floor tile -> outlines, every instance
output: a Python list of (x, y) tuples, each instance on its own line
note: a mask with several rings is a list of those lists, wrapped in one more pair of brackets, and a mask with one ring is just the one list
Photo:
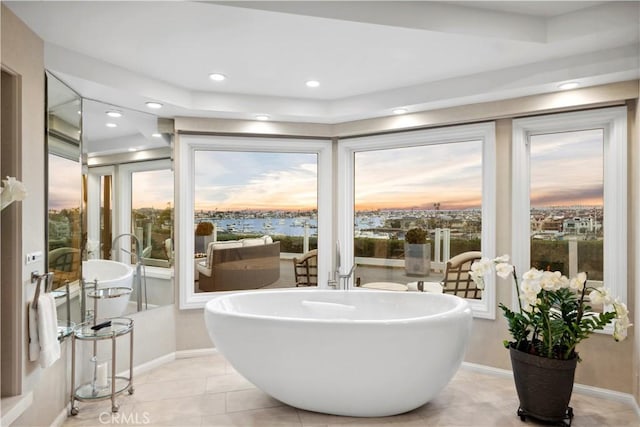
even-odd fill
[(227, 411), (229, 413), (249, 410), (281, 406), (284, 404), (258, 389), (249, 389), (245, 390), (235, 391), (226, 393)]
[(206, 378), (190, 378), (190, 379), (156, 382), (150, 382), (145, 384), (137, 385), (135, 389), (134, 397), (136, 401), (148, 401), (172, 399), (190, 396), (194, 396), (205, 392), (206, 382)]
[(216, 394), (204, 394), (180, 398), (136, 403), (133, 410), (138, 414), (150, 420), (151, 425), (172, 422), (181, 418), (191, 418), (196, 417), (199, 421), (202, 416), (224, 414), (226, 411), (226, 397), (224, 393)]
[(286, 406), (279, 406), (281, 407), (230, 413), (223, 415), (204, 417), (202, 418), (201, 427), (207, 427), (211, 426), (220, 427), (232, 426), (237, 427), (303, 427), (296, 409)]
[[(449, 384), (430, 402), (412, 411), (397, 416), (373, 418), (343, 417), (312, 412), (290, 407), (264, 393), (235, 371), (220, 354), (174, 361), (134, 378), (135, 392), (132, 396), (121, 394), (117, 400), (121, 407), (119, 414), (111, 414), (109, 400), (92, 403), (77, 402), (80, 412), (77, 416), (67, 418), (64, 425), (68, 427), (116, 425), (135, 425), (197, 427), (203, 426), (276, 427), (381, 427), (533, 427), (544, 425), (529, 419), (523, 424), (517, 415), (519, 403), (512, 378), (492, 376), (469, 370), (460, 370)], [(571, 405), (574, 409), (573, 427), (639, 427), (640, 422), (634, 410), (623, 402), (606, 400), (574, 392)]]
[(256, 388), (253, 384), (240, 375), (235, 373), (229, 374), (215, 376), (206, 377), (206, 392), (211, 393), (217, 393), (235, 391)]
[(226, 374), (226, 364), (224, 360), (219, 360), (216, 358), (208, 357), (206, 358), (194, 358), (180, 359), (170, 363), (168, 367), (159, 367), (149, 372), (147, 382), (154, 382), (176, 380), (191, 378), (199, 378), (218, 375), (222, 375)]

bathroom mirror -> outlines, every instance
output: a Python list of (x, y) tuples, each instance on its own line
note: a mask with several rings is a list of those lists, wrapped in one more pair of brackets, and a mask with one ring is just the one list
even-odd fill
[(81, 228), (81, 196), (82, 192), (81, 169), (81, 100), (80, 96), (54, 76), (47, 73), (47, 113), (46, 124), (47, 128), (46, 155), (48, 187), (47, 208), (47, 264), (50, 272), (54, 273), (53, 289), (61, 287), (66, 279), (72, 282), (79, 280), (80, 274)]
[(97, 278), (99, 288), (110, 287), (129, 288), (130, 292), (116, 312), (101, 310), (99, 317), (117, 316), (173, 303), (173, 208), (174, 202), (172, 152), (172, 134), (158, 130), (159, 118), (155, 115), (85, 98), (83, 102), (83, 126), (82, 167), (86, 193), (85, 244), (83, 248), (83, 277), (90, 287)]
[[(155, 115), (83, 98), (52, 73), (47, 72), (46, 166), (47, 170), (47, 243), (46, 264), (54, 276), (52, 289), (58, 302), (58, 316), (61, 327), (84, 321), (95, 309), (97, 317), (116, 317), (173, 303), (173, 192), (172, 133), (159, 131), (159, 118)], [(118, 288), (123, 296), (94, 304), (93, 296), (106, 294), (92, 291), (97, 279), (97, 288)], [(170, 124), (164, 128), (172, 129)]]
[(79, 95), (54, 75), (46, 73), (47, 100), (46, 105), (46, 148), (45, 164), (48, 189), (46, 199), (47, 218), (45, 224), (47, 243), (44, 257), (48, 272), (53, 273), (52, 290), (58, 304), (58, 313), (61, 334), (66, 336), (70, 331), (71, 321), (78, 321), (78, 310), (71, 310), (71, 304), (66, 304), (77, 291), (81, 274), (82, 230), (82, 198), (81, 147), (82, 101)]

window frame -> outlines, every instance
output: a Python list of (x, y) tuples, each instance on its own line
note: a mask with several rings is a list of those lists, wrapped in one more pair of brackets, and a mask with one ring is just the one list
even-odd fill
[[(87, 206), (86, 210), (87, 220), (87, 241), (92, 240), (97, 242), (101, 241), (100, 233), (101, 215), (101, 203), (102, 191), (101, 178), (104, 176), (112, 176), (112, 195), (115, 194), (116, 186), (120, 184), (116, 183), (117, 165), (110, 165), (108, 166), (89, 167), (87, 174)], [(118, 232), (117, 225), (119, 223), (118, 212), (118, 206), (123, 202), (118, 198), (112, 197), (112, 234), (115, 238)]]
[[(377, 135), (351, 138), (340, 140), (338, 146), (338, 188), (338, 225), (337, 230), (339, 241), (343, 243), (341, 249), (343, 270), (348, 271), (354, 261), (354, 175), (355, 170), (354, 157), (356, 152), (461, 142), (468, 141), (482, 141), (482, 218), (481, 249), (484, 257), (494, 258), (496, 249), (496, 151), (495, 122), (481, 123)], [(487, 280), (482, 300), (468, 300), (475, 318), (496, 319), (496, 302), (495, 277), (491, 276)]]
[[(114, 220), (116, 223), (114, 227), (114, 237), (123, 234), (132, 234), (132, 174), (138, 172), (142, 172), (162, 170), (173, 170), (173, 165), (171, 159), (160, 159), (155, 160), (131, 163), (127, 163), (118, 165), (115, 175), (115, 183), (117, 190), (121, 196), (117, 202), (117, 206), (114, 207)], [(172, 273), (173, 267), (146, 267), (147, 269), (156, 273), (161, 277), (171, 277)], [(118, 250), (119, 253), (115, 254), (114, 259), (123, 262), (130, 264), (130, 257)], [(125, 235), (121, 239), (119, 243), (120, 247), (130, 247), (131, 243), (131, 238)], [(174, 222), (173, 226), (175, 231), (175, 203), (174, 206)], [(175, 170), (174, 172), (174, 200), (175, 198)], [(170, 274), (163, 274), (163, 272), (167, 272)]]
[[(604, 194), (604, 215), (603, 226), (605, 234), (603, 245), (603, 285), (610, 289), (614, 297), (618, 297), (622, 302), (627, 303), (627, 143), (627, 107), (612, 107), (586, 111), (553, 114), (513, 120), (512, 133), (513, 150), (512, 155), (513, 184), (512, 191), (512, 252), (513, 262), (520, 275), (529, 269), (530, 261), (530, 135), (577, 131), (603, 128)], [(518, 307), (518, 295), (514, 289), (512, 295), (512, 307)], [(604, 330), (596, 332), (612, 333), (612, 325), (608, 325)], [(611, 257), (607, 254), (616, 254)]]
[(331, 230), (332, 204), (332, 141), (328, 139), (310, 139), (275, 137), (271, 138), (261, 137), (179, 134), (177, 146), (176, 201), (176, 216), (178, 235), (176, 253), (179, 278), (179, 306), (181, 310), (203, 308), (209, 300), (223, 294), (245, 292), (252, 290), (208, 292), (194, 292), (194, 258), (193, 254), (194, 240), (193, 226), (194, 222), (194, 153), (201, 150), (218, 151), (236, 151), (259, 152), (302, 153), (318, 154), (318, 288), (327, 288), (328, 275), (331, 268), (330, 261), (332, 234)]

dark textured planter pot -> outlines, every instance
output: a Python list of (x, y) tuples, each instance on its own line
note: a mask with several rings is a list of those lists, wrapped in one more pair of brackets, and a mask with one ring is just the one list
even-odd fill
[(551, 359), (529, 354), (509, 347), (515, 384), (520, 403), (519, 416), (528, 415), (544, 421), (559, 422), (572, 417), (573, 413), (569, 407), (574, 380), (574, 376), (577, 363), (577, 358), (566, 360)]

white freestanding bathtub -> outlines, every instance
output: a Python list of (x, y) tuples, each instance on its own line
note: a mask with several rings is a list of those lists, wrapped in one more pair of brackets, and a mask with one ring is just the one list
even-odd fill
[(257, 291), (223, 295), (208, 302), (204, 311), (207, 330), (215, 345), (237, 371), (269, 395), (292, 406), (307, 410), (339, 415), (368, 417), (394, 415), (414, 409), (426, 403), (440, 392), (455, 374), (462, 361), (470, 335), (472, 314), (469, 305), (465, 300), (451, 295), (408, 292), (310, 290)]
[[(120, 262), (109, 260), (95, 259), (82, 262), (82, 274), (83, 278), (89, 285), (97, 279), (97, 288), (100, 289), (120, 287), (132, 289), (134, 272), (133, 268), (126, 264)], [(97, 313), (99, 318), (108, 318), (121, 316), (126, 310), (130, 295), (130, 293), (121, 297), (113, 298), (105, 298), (98, 301)], [(87, 309), (93, 310), (93, 300), (88, 298), (87, 305)]]

